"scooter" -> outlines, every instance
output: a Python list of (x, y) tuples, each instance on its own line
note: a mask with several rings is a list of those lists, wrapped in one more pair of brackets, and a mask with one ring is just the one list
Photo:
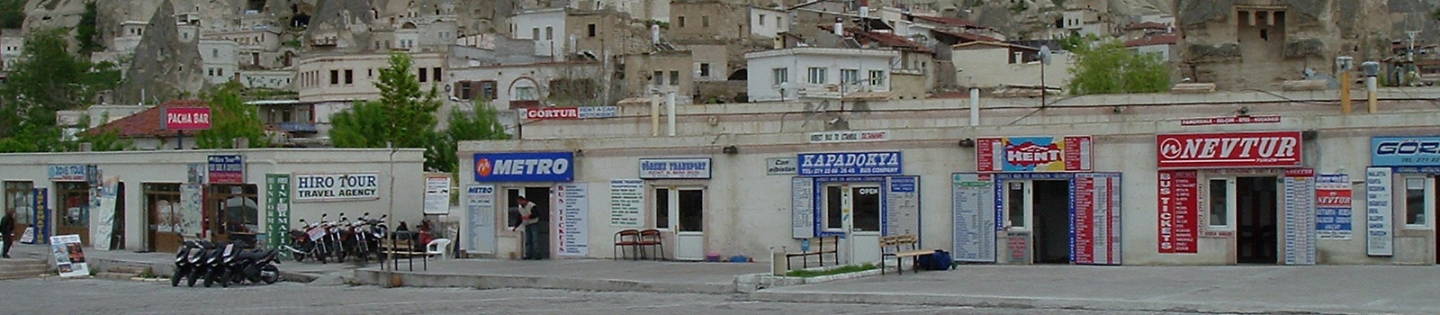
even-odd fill
[(228, 287), (230, 281), (229, 274), (231, 271), (229, 267), (233, 262), (237, 253), (234, 244), (230, 243), (220, 248), (216, 248), (207, 259), (206, 263), (208, 267), (204, 279), (204, 287), (211, 287), (213, 283), (218, 282), (224, 287)]
[(184, 241), (181, 248), (177, 252), (175, 260), (175, 269), (171, 279), (172, 287), (178, 286), (180, 280), (189, 274), (193, 264), (191, 264), (191, 252), (200, 253), (198, 252), (204, 251), (196, 241)]
[(194, 287), (195, 283), (208, 272), (209, 266), (206, 261), (215, 250), (215, 244), (207, 241), (195, 241), (196, 248), (189, 251), (187, 260), (188, 270), (188, 276), (186, 276), (187, 286)]
[(257, 284), (263, 282), (267, 284), (272, 284), (279, 280), (278, 268), (274, 264), (279, 263), (276, 250), (251, 250), (240, 253), (237, 263), (233, 266), (232, 278), (236, 285), (248, 280), (251, 284)]

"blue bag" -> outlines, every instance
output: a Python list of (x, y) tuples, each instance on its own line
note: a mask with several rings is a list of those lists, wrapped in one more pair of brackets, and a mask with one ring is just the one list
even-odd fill
[(952, 268), (952, 257), (950, 253), (942, 250), (936, 250), (933, 254), (920, 256), (919, 261), (920, 268), (924, 270), (948, 270)]

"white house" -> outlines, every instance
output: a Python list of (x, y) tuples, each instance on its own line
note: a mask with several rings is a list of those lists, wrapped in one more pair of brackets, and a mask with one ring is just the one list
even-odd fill
[(776, 37), (781, 33), (790, 31), (790, 16), (786, 11), (758, 7), (754, 6), (749, 6), (749, 22), (752, 35), (772, 38)]
[(238, 57), (239, 49), (239, 44), (233, 41), (227, 40), (200, 40), (198, 45), (203, 63), (204, 67), (205, 76), (208, 82), (212, 84), (222, 84), (233, 80), (238, 77), (239, 67)]
[(19, 29), (7, 29), (0, 33), (4, 34), (0, 36), (0, 64), (3, 64), (3, 69), (8, 71), (22, 54), (24, 49), (24, 44), (25, 40), (23, 35)]
[[(974, 41), (952, 46), (951, 60), (956, 70), (955, 80), (959, 86), (977, 88), (999, 88), (1007, 86), (1038, 86), (1042, 84), (1042, 66), (1038, 56), (1039, 48), (998, 42), (982, 41)], [(1072, 76), (1068, 70), (1074, 63), (1073, 54), (1058, 50), (1053, 52), (1051, 64), (1043, 66), (1044, 76), (1044, 85), (1050, 87), (1065, 87)]]
[(747, 62), (747, 90), (749, 99), (753, 102), (780, 101), (798, 98), (826, 98), (835, 99), (847, 97), (852, 93), (890, 92), (890, 73), (893, 66), (897, 64), (900, 57), (898, 51), (859, 49), (800, 47), (749, 53), (745, 55)]
[(447, 83), (452, 98), (466, 101), (484, 99), (489, 101), (493, 107), (500, 110), (538, 106), (551, 96), (552, 89), (551, 84), (565, 80), (598, 80), (602, 73), (599, 63), (565, 62), (561, 63), (544, 62), (537, 63), (473, 66), (453, 69)]
[(534, 55), (551, 56), (556, 60), (563, 60), (566, 50), (567, 37), (565, 33), (566, 27), (566, 12), (564, 7), (552, 9), (534, 10), (522, 12), (511, 18), (511, 35), (518, 39), (527, 39), (534, 40), (535, 48)]
[(1127, 41), (1124, 44), (1138, 53), (1143, 54), (1153, 54), (1159, 56), (1160, 60), (1166, 62), (1170, 61), (1179, 38), (1174, 34), (1156, 34), (1133, 40)]

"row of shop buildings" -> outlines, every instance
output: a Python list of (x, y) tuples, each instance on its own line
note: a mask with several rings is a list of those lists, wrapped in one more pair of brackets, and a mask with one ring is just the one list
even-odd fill
[(0, 154), (0, 179), (3, 183), (5, 209), (16, 211), (18, 239), (26, 243), (46, 243), (52, 235), (79, 235), (86, 246), (101, 250), (174, 251), (184, 239), (245, 242), (275, 248), (291, 228), (301, 228), (301, 219), (313, 224), (327, 213), (329, 221), (338, 221), (342, 214), (353, 221), (368, 212), (373, 219), (387, 214), (397, 222), (419, 223), (422, 218), (423, 172), (423, 149), (246, 149), (226, 150), (148, 151)]
[(662, 124), (645, 108), (623, 108), (621, 117), (601, 120), (528, 121), (524, 140), (465, 142), (461, 145), (461, 248), (471, 254), (518, 258), (522, 234), (515, 229), (515, 198), (523, 196), (549, 211), (547, 244), (556, 258), (612, 258), (616, 231), (654, 228), (664, 232), (665, 256), (683, 261), (743, 255), (764, 261), (777, 251), (799, 252), (813, 236), (841, 236), (843, 258), (855, 263), (880, 260), (880, 236), (917, 234), (923, 247), (948, 250), (961, 262), (1016, 264), (1045, 263), (1113, 265), (1338, 264), (1435, 264), (1439, 253), (1434, 217), (1438, 203), (1435, 175), (1440, 173), (1440, 117), (1427, 90), (1382, 95), (1378, 113), (1343, 114), (1326, 93), (1286, 94), (1287, 100), (1250, 93), (1217, 97), (1171, 96), (1074, 98), (1041, 108), (1016, 101), (989, 100), (977, 116), (955, 101), (826, 104), (851, 110), (814, 110), (817, 104), (766, 104), (762, 106), (692, 107), (677, 113), (678, 136), (654, 136)]

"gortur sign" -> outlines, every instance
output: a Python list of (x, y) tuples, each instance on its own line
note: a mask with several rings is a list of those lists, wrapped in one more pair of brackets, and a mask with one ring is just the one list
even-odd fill
[(301, 202), (341, 201), (354, 200), (372, 200), (379, 199), (378, 175), (374, 173), (346, 173), (342, 174), (295, 174), (295, 188), (294, 201)]

